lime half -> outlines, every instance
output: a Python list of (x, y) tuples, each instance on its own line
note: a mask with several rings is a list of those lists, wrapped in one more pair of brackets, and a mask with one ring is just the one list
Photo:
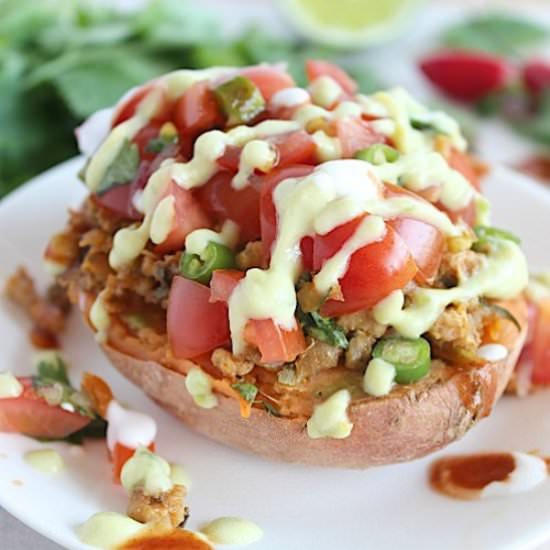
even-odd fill
[(353, 48), (382, 42), (393, 37), (412, 19), (423, 0), (279, 0), (279, 4), (289, 19), (302, 34), (315, 42), (345, 48)]

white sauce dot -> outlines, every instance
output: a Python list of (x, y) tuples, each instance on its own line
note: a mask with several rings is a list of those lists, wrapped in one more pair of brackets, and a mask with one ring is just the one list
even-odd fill
[(273, 108), (293, 107), (310, 101), (310, 95), (304, 88), (286, 88), (275, 93), (271, 98), (270, 103)]
[(508, 351), (506, 347), (501, 344), (486, 344), (479, 347), (477, 352), (477, 356), (490, 362), (495, 362), (500, 361), (504, 359), (508, 356)]
[(507, 479), (503, 481), (496, 481), (492, 482), (481, 491), (480, 498), (487, 498), (507, 496), (528, 491), (532, 489), (547, 479), (548, 476), (546, 463), (542, 458), (528, 454), (519, 452), (512, 452), (515, 462), (515, 467)]
[(251, 544), (259, 540), (263, 535), (263, 530), (256, 524), (246, 519), (235, 517), (221, 517), (214, 520), (202, 527), (201, 531), (212, 543), (221, 545), (230, 544), (235, 544), (242, 545)]
[(148, 447), (155, 439), (157, 432), (156, 422), (148, 415), (134, 411), (124, 409), (116, 400), (112, 400), (109, 404), (107, 411), (106, 418), (108, 422), (107, 435), (107, 445), (111, 453), (114, 449), (116, 444), (119, 443), (131, 449), (136, 449), (141, 446)]

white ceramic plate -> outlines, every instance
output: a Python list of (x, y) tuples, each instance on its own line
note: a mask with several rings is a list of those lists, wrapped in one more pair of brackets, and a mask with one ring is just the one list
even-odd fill
[[(426, 481), (427, 467), (433, 457), (406, 464), (363, 471), (330, 470), (274, 463), (224, 447), (189, 431), (123, 379), (99, 352), (91, 334), (74, 315), (62, 343), (72, 366), (71, 377), (78, 382), (82, 370), (91, 370), (105, 377), (113, 386), (115, 393), (132, 407), (152, 414), (160, 424), (158, 450), (170, 460), (186, 465), (194, 481), (189, 498), (191, 510), (190, 529), (219, 515), (236, 515), (252, 519), (265, 529), (265, 538), (254, 547), (262, 550), (347, 549), (355, 548), (490, 549), (530, 548), (550, 538), (550, 482), (527, 494), (500, 500), (472, 502), (452, 501), (430, 491)], [(99, 442), (87, 444), (82, 449), (56, 443), (68, 466), (66, 473), (50, 478), (34, 471), (22, 460), (25, 450), (40, 448), (41, 444), (20, 436), (0, 434), (0, 505), (40, 533), (70, 549), (86, 548), (75, 537), (75, 527), (99, 510), (125, 511), (126, 498), (121, 488), (113, 486), (104, 446)], [(82, 161), (75, 159), (46, 172), (0, 203), (0, 277), (5, 278), (20, 262), (28, 265), (43, 284), (46, 280), (39, 259), (48, 235), (64, 226), (66, 207), (77, 205), (85, 193), (75, 174)], [(443, 454), (487, 450), (539, 450), (550, 454), (550, 416), (548, 412), (550, 394), (545, 392), (522, 401), (504, 397), (493, 415)], [(550, 193), (518, 174), (501, 169), (494, 171), (485, 187), (494, 204), (495, 220), (522, 236), (531, 263), (542, 265), (546, 262), (550, 229)], [(1, 370), (10, 369), (19, 374), (29, 373), (31, 351), (27, 340), (28, 322), (5, 301), (0, 302)]]

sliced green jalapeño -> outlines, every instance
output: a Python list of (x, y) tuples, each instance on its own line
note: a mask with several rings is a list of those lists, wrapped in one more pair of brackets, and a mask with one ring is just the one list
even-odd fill
[(399, 158), (399, 152), (392, 147), (385, 144), (375, 144), (367, 148), (361, 149), (355, 153), (354, 157), (357, 159), (366, 161), (374, 165), (379, 165), (396, 162)]
[(511, 241), (519, 245), (521, 243), (520, 238), (508, 231), (498, 228), (490, 226), (476, 225), (474, 230), (478, 240), (473, 243), (472, 249), (478, 252), (487, 252), (490, 247), (490, 242), (497, 240), (506, 240)]
[(181, 257), (179, 268), (182, 275), (187, 278), (204, 284), (208, 284), (214, 271), (220, 269), (230, 269), (235, 267), (235, 257), (234, 253), (229, 247), (216, 242), (210, 241), (200, 255), (184, 252)]
[(380, 358), (394, 366), (396, 370), (396, 382), (400, 384), (407, 384), (418, 380), (424, 377), (429, 371), (431, 362), (431, 354), (430, 345), (427, 340), (420, 338), (406, 338), (398, 336), (393, 336), (380, 339), (375, 346), (372, 354), (374, 358)]
[(246, 124), (250, 122), (265, 109), (265, 101), (258, 87), (249, 79), (243, 76), (237, 76), (232, 79), (218, 86), (214, 91), (219, 105), (227, 117), (227, 125), (233, 126), (241, 124)]

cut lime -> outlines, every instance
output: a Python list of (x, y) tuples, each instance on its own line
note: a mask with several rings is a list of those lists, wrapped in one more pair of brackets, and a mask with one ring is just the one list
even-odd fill
[(395, 36), (404, 25), (412, 19), (422, 0), (279, 0), (279, 4), (290, 20), (303, 35), (316, 42), (329, 45), (349, 48), (358, 47), (385, 41)]

